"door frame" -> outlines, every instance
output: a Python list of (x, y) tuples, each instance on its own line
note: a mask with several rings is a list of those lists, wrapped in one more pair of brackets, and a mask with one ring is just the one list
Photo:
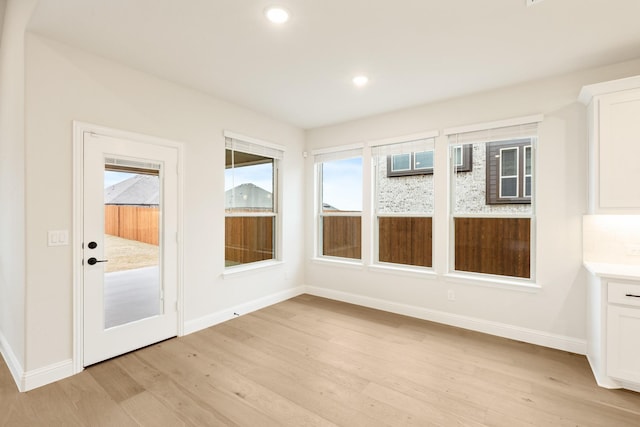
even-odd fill
[(84, 199), (83, 193), (84, 185), (83, 181), (84, 169), (84, 133), (88, 133), (129, 140), (140, 143), (175, 148), (177, 152), (177, 166), (178, 170), (177, 183), (177, 219), (178, 223), (177, 250), (178, 257), (177, 262), (177, 330), (178, 336), (184, 335), (183, 246), (183, 196), (184, 192), (183, 179), (183, 162), (184, 156), (182, 143), (156, 137), (101, 126), (79, 121), (73, 121), (73, 231), (72, 248), (73, 270), (73, 351), (72, 362), (74, 375), (84, 370), (83, 362), (84, 356), (84, 321), (83, 312), (84, 304), (83, 251), (82, 247), (84, 223), (83, 219)]

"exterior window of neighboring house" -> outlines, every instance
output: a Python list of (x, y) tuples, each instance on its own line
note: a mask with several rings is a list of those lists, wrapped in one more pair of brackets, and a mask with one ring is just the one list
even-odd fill
[[(448, 131), (450, 146), (451, 176), (450, 196), (452, 221), (451, 238), (453, 244), (451, 269), (457, 272), (480, 273), (524, 279), (534, 279), (533, 238), (535, 232), (534, 217), (535, 186), (533, 181), (535, 173), (535, 149), (537, 141), (537, 121), (514, 125), (509, 121), (507, 126), (455, 131)], [(461, 146), (470, 145), (473, 153), (472, 171), (460, 173), (455, 166), (459, 163), (458, 154)]]
[(279, 163), (283, 157), (283, 151), (281, 147), (248, 138), (225, 133), (226, 139), (225, 190), (225, 267), (230, 267), (267, 260), (277, 259), (278, 227), (278, 177)]
[(522, 139), (487, 143), (486, 156), (487, 204), (530, 204), (532, 193), (532, 152), (531, 139)]
[[(433, 158), (434, 148), (434, 137), (428, 137), (416, 140), (372, 146), (372, 158), (375, 184), (374, 193), (374, 209), (376, 221), (375, 232), (377, 262), (423, 267), (432, 267), (432, 221), (434, 209)], [(400, 173), (401, 167), (405, 167), (405, 173)]]
[(316, 165), (318, 194), (317, 223), (318, 230), (317, 237), (317, 252), (319, 256), (344, 258), (360, 260), (362, 256), (362, 233), (361, 229), (362, 207), (362, 187), (363, 183), (362, 166), (362, 148), (339, 151), (314, 153), (314, 161)]
[[(386, 173), (388, 177), (397, 177), (413, 175), (433, 174), (434, 158), (434, 149), (429, 150), (392, 154), (386, 157), (387, 160)], [(455, 164), (457, 171), (461, 172), (470, 171), (472, 167), (472, 152), (470, 144), (457, 146), (455, 149)]]

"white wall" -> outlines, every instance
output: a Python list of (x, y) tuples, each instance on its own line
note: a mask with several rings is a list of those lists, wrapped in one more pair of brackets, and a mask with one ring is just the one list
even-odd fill
[[(70, 246), (46, 247), (47, 230), (72, 230), (72, 121), (77, 120), (107, 127), (183, 142), (185, 149), (185, 222), (184, 248), (185, 317), (188, 331), (232, 315), (231, 307), (295, 288), (303, 283), (303, 248), (300, 237), (303, 232), (303, 201), (298, 197), (303, 191), (303, 131), (239, 107), (32, 34), (27, 36), (26, 101), (26, 159), (27, 291), (26, 370), (31, 371), (72, 358), (72, 274), (74, 263)], [(284, 208), (284, 263), (276, 267), (223, 278), (224, 264), (224, 129), (285, 146), (283, 202)]]
[[(367, 305), (578, 352), (586, 351), (586, 273), (582, 266), (582, 216), (587, 210), (587, 132), (586, 108), (576, 100), (582, 85), (640, 74), (640, 60), (543, 80), (400, 111), (306, 132), (307, 150), (401, 136), (421, 132), (499, 120), (542, 113), (545, 117), (539, 128), (537, 192), (537, 218), (536, 283), (541, 288), (524, 291), (512, 286), (505, 287), (493, 281), (483, 283), (447, 277), (449, 244), (447, 202), (447, 175), (441, 174), (435, 177), (436, 204), (434, 222), (434, 275), (405, 274), (368, 267), (371, 252), (370, 217), (366, 211), (363, 216), (365, 267), (355, 267), (314, 260), (314, 240), (308, 239), (306, 243), (307, 260), (305, 278), (311, 292)], [(306, 206), (307, 218), (313, 218), (314, 177), (313, 159), (307, 161)], [(435, 170), (446, 170), (446, 137), (442, 136), (436, 139)], [(309, 219), (305, 235), (313, 236), (315, 224)], [(456, 301), (447, 301), (447, 290), (455, 291)], [(365, 184), (365, 199), (369, 192)]]
[(2, 26), (2, 36), (0, 50), (0, 292), (0, 348), (16, 381), (25, 363), (25, 241), (24, 201), (25, 197), (24, 118), (24, 29), (36, 3), (35, 1), (8, 0), (4, 13), (5, 22)]

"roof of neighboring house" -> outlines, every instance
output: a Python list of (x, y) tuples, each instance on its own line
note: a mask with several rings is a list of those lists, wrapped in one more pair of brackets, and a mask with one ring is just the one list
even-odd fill
[(159, 205), (159, 194), (160, 190), (159, 181), (159, 177), (154, 175), (146, 175), (138, 174), (126, 180), (105, 188), (104, 193), (105, 204), (130, 205)]
[(252, 183), (245, 183), (228, 190), (225, 193), (225, 208), (243, 208), (266, 209), (271, 209), (273, 206), (272, 193)]

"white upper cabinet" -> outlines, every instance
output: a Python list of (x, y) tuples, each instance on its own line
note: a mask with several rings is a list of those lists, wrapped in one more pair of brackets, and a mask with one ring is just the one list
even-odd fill
[(590, 150), (589, 187), (589, 214), (640, 214), (640, 76), (596, 84), (583, 87), (579, 99), (588, 106)]

